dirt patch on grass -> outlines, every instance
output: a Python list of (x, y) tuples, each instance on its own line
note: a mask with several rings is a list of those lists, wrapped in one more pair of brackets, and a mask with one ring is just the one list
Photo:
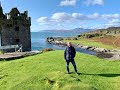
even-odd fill
[(93, 38), (91, 39), (97, 42), (100, 42), (107, 45), (110, 45), (115, 47), (120, 48), (120, 36), (118, 37), (109, 37), (97, 38)]

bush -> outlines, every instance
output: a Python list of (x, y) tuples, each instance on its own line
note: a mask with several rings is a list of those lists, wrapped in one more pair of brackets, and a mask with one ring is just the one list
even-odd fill
[(71, 40), (71, 38), (65, 38), (65, 40)]
[(85, 33), (87, 34), (83, 34), (82, 37), (87, 38), (99, 37), (103, 35), (99, 33)]
[(74, 39), (73, 37), (73, 40), (77, 40), (79, 39), (75, 37)]
[(83, 35), (77, 35), (77, 37), (81, 37)]
[(53, 51), (55, 50), (50, 48), (46, 48), (41, 51), (43, 52)]
[(62, 39), (64, 38), (55, 38), (55, 40), (60, 41), (64, 40)]

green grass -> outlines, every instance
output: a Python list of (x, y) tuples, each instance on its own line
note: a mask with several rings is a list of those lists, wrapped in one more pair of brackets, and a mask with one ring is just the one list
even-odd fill
[(113, 49), (117, 48), (109, 45), (106, 45), (99, 42), (96, 42), (92, 40), (82, 39), (78, 40), (64, 40), (65, 42), (69, 42), (69, 41), (73, 43), (80, 44), (84, 45), (91, 46), (99, 47), (109, 49)]
[(72, 74), (65, 74), (66, 71), (65, 66), (65, 62), (63, 58), (63, 51), (51, 51), (45, 53), (23, 58), (10, 61), (1, 61), (0, 64), (0, 90), (120, 90), (120, 61), (111, 61), (100, 59), (94, 56), (80, 53), (77, 53), (75, 60), (77, 64), (78, 70), (82, 74), (78, 76), (78, 75), (75, 74), (73, 68), (71, 64), (70, 63), (70, 68), (71, 72), (74, 72)]
[(0, 50), (0, 54), (3, 54), (3, 51)]

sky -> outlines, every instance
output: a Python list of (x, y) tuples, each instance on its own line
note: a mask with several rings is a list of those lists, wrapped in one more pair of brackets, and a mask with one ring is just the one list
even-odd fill
[(20, 12), (25, 12), (23, 11), (28, 10), (29, 16), (30, 16), (32, 20), (30, 21), (32, 22), (31, 29), (32, 32), (36, 32), (42, 30), (52, 30), (50, 29), (59, 30), (63, 29), (67, 30), (77, 28), (84, 28), (95, 29), (106, 28), (116, 26), (120, 26), (120, 0), (0, 0), (3, 8), (4, 13), (9, 13), (11, 9), (11, 8), (16, 7), (18, 8)]

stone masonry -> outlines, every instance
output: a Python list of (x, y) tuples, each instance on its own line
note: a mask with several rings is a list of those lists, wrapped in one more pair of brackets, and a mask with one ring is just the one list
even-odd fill
[[(16, 45), (22, 46), (22, 50), (25, 51), (31, 51), (31, 36), (30, 29), (31, 23), (31, 19), (32, 18), (28, 17), (28, 11), (24, 11), (24, 13), (20, 13), (18, 9), (16, 8), (12, 8), (10, 12), (5, 14), (3, 14), (3, 10), (1, 4), (0, 7), (0, 46)], [(3, 50), (6, 52), (12, 51), (14, 50)]]

